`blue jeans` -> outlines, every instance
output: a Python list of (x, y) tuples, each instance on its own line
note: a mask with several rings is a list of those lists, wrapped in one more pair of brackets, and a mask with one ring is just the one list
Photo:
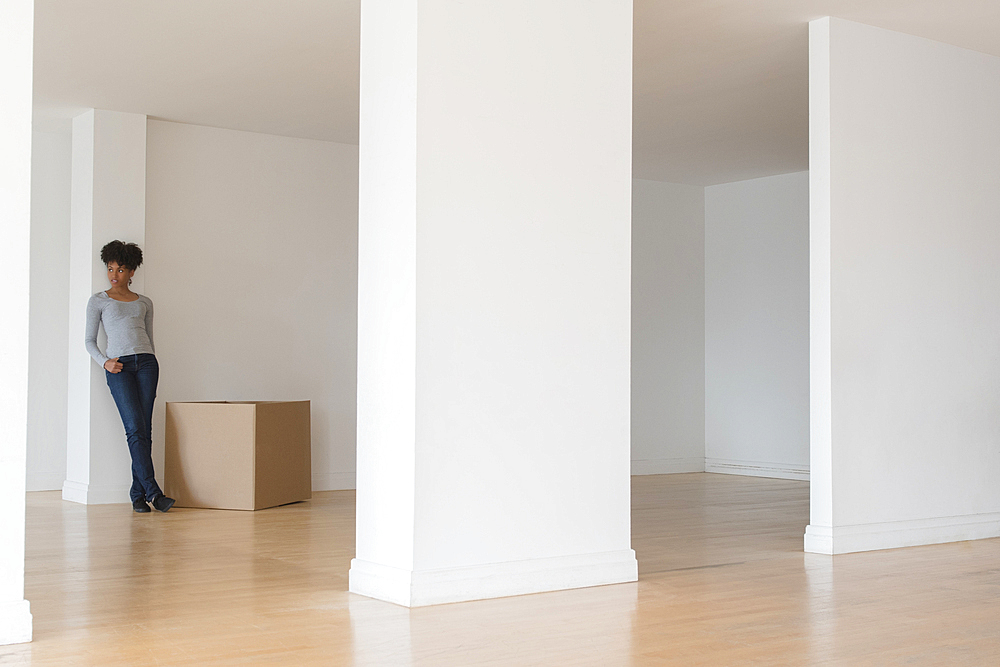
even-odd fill
[(118, 361), (124, 365), (117, 375), (106, 371), (107, 382), (123, 422), (132, 462), (132, 473), (133, 481), (130, 492), (131, 500), (150, 500), (163, 493), (155, 480), (151, 455), (152, 417), (159, 370), (157, 360), (153, 354), (139, 354), (120, 357)]

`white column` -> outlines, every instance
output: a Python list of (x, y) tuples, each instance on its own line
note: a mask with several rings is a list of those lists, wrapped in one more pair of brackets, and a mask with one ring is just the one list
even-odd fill
[(474, 3), (445, 0), (363, 0), (362, 9), (360, 168), (357, 556), (351, 565), (351, 591), (412, 606), (636, 580), (636, 560), (630, 547), (629, 434), (631, 117), (631, 1), (625, 0)]
[(7, 0), (0, 8), (0, 20), (4, 36), (0, 43), (0, 202), (0, 222), (3, 238), (0, 248), (0, 282), (5, 286), (6, 298), (4, 322), (0, 329), (0, 348), (3, 352), (3, 361), (0, 365), (0, 522), (0, 644), (27, 642), (32, 639), (32, 619), (28, 602), (24, 598), (25, 496), (29, 317), (30, 195), (32, 100), (33, 0)]
[(811, 521), (805, 536), (806, 551), (832, 554), (1000, 536), (1000, 389), (1000, 309), (996, 308), (1000, 285), (1000, 123), (1000, 57), (839, 19), (814, 21), (810, 27), (811, 226), (812, 454)]
[[(145, 173), (146, 119), (144, 115), (98, 110), (91, 110), (73, 119), (72, 191), (71, 196), (70, 281), (67, 431), (67, 478), (63, 486), (63, 499), (88, 504), (128, 502), (131, 479), (131, 464), (122, 423), (106, 383), (104, 370), (93, 361), (84, 348), (86, 306), (90, 295), (109, 287), (99, 253), (103, 244), (116, 239), (143, 245), (145, 226)], [(143, 272), (141, 267), (134, 277), (132, 291), (143, 292)], [(98, 343), (103, 347), (106, 342), (102, 332)]]

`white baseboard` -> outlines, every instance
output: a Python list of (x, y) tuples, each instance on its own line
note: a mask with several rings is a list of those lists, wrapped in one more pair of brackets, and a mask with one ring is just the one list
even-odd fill
[(37, 491), (48, 491), (59, 490), (62, 488), (65, 477), (65, 473), (60, 471), (58, 472), (37, 472), (33, 473), (29, 472), (26, 478), (26, 491), (30, 492)]
[(315, 471), (312, 475), (312, 491), (319, 491), (344, 490), (352, 490), (356, 488), (356, 472), (315, 473)]
[(804, 542), (805, 552), (833, 555), (887, 549), (1000, 537), (1000, 512), (939, 518), (830, 527), (809, 525), (806, 529)]
[(714, 458), (706, 457), (705, 462), (705, 472), (750, 476), (784, 479), (805, 481), (809, 481), (810, 473), (808, 465), (736, 460)]
[(441, 570), (409, 571), (353, 558), (349, 575), (349, 588), (351, 592), (409, 607), (423, 606), (630, 582), (637, 581), (637, 564), (634, 551), (630, 549), (621, 551), (538, 559)]
[(117, 485), (97, 485), (65, 480), (62, 486), (62, 500), (84, 504), (121, 504), (130, 502), (129, 489), (128, 485), (121, 486)]
[(32, 638), (32, 617), (29, 602), (25, 600), (14, 602), (0, 603), (0, 645), (6, 645), (30, 642)]
[(702, 455), (698, 457), (689, 457), (643, 460), (634, 458), (631, 462), (631, 475), (650, 475), (701, 472), (705, 472), (705, 459)]

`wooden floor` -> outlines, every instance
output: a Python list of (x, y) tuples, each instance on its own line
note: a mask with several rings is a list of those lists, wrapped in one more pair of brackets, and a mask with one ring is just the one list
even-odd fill
[(0, 648), (0, 665), (525, 665), (1000, 665), (1000, 539), (831, 557), (802, 554), (802, 534), (809, 517), (807, 483), (709, 474), (633, 477), (633, 544), (640, 563), (639, 583), (408, 610), (345, 592), (354, 538), (354, 492), (319, 493), (311, 502), (252, 513), (177, 509), (167, 514), (135, 515), (128, 505), (84, 506), (62, 502), (56, 492), (28, 494), (26, 592), (34, 613), (35, 642)]

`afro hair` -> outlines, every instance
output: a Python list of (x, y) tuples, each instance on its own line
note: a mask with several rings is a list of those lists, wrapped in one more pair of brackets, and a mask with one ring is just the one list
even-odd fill
[(143, 255), (139, 246), (133, 243), (127, 243), (117, 240), (115, 240), (105, 245), (101, 250), (100, 255), (101, 261), (106, 265), (112, 262), (132, 270), (139, 268), (143, 260)]

